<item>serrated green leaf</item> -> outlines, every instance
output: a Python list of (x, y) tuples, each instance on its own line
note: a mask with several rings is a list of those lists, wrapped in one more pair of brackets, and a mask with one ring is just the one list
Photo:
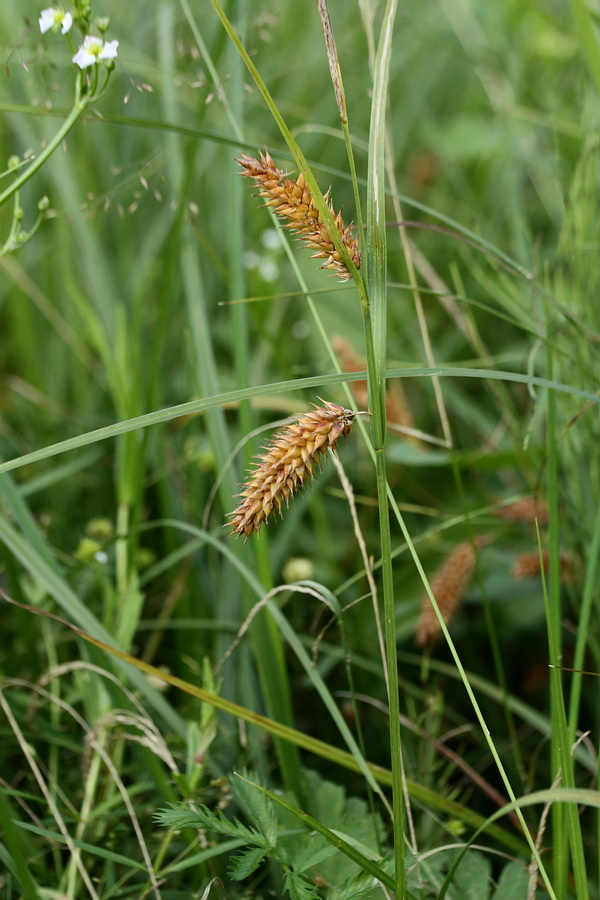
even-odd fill
[[(381, 823), (378, 817), (371, 814), (364, 800), (357, 798), (346, 798), (344, 788), (324, 779), (315, 771), (308, 771), (306, 775), (307, 791), (311, 798), (310, 812), (334, 833), (356, 849), (365, 857), (371, 859), (379, 859), (377, 835), (377, 830), (381, 828)], [(337, 884), (357, 875), (357, 864), (350, 859), (335, 852), (319, 854), (319, 849), (321, 845), (317, 835), (311, 835), (315, 843), (311, 846), (289, 841), (285, 844), (290, 846), (289, 859), (295, 870), (299, 872), (305, 871), (311, 865), (317, 865), (310, 858), (314, 851), (319, 865), (319, 872), (328, 883)]]
[(274, 847), (277, 840), (277, 822), (272, 803), (262, 791), (256, 789), (251, 785), (261, 786), (261, 782), (254, 773), (243, 770), (240, 777), (233, 779), (232, 787), (236, 797), (240, 803), (249, 819), (253, 823), (263, 836), (266, 843), (269, 847)]
[(321, 896), (317, 888), (306, 881), (294, 872), (286, 872), (284, 879), (284, 889), (293, 900), (320, 900)]
[[(280, 807), (290, 813), (308, 829), (319, 833), (330, 843), (362, 869), (370, 872), (388, 888), (394, 888), (393, 878), (389, 877), (379, 864), (363, 854), (350, 844), (326, 827), (312, 816), (300, 810), (281, 796), (277, 795), (263, 787), (256, 785), (258, 789), (262, 791)], [(407, 892), (406, 897), (411, 897)]]
[[(305, 832), (301, 841), (295, 841), (294, 852), (288, 852), (289, 859), (298, 873), (303, 873), (313, 867), (317, 866), (337, 853), (337, 850), (323, 838), (320, 835), (314, 834), (307, 835)], [(287, 842), (286, 846), (290, 846), (291, 842)]]
[(525, 868), (517, 863), (511, 862), (504, 867), (499, 878), (496, 890), (493, 895), (493, 900), (526, 900), (529, 881), (529, 874)]
[(471, 850), (465, 855), (458, 868), (451, 885), (451, 895), (459, 900), (484, 900), (489, 896), (491, 881), (491, 865), (488, 857), (476, 851)]
[(358, 875), (347, 880), (339, 887), (333, 889), (328, 896), (328, 900), (363, 900), (363, 898), (382, 897), (381, 887), (374, 883), (373, 876), (368, 873), (359, 873)]
[(344, 787), (324, 779), (315, 771), (311, 770), (306, 772), (307, 793), (311, 798), (310, 814), (321, 821), (326, 821), (331, 830), (341, 824), (346, 800)]
[(219, 810), (214, 812), (203, 806), (197, 808), (193, 810), (187, 808), (175, 806), (157, 811), (155, 818), (159, 824), (177, 829), (187, 827), (207, 830), (232, 837), (241, 839), (248, 843), (269, 850), (269, 846), (259, 832), (242, 824), (236, 819), (230, 820)]
[(239, 855), (232, 858), (228, 869), (228, 873), (231, 878), (238, 881), (242, 880), (253, 873), (264, 861), (266, 856), (266, 850), (257, 847), (241, 852)]

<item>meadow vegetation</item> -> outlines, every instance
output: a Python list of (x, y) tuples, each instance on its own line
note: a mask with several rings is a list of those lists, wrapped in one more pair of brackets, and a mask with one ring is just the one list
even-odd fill
[(7, 900), (188, 900), (192, 898), (594, 900), (599, 896), (600, 587), (599, 248), (600, 52), (597, 9), (580, 1), (454, 0), (402, 5), (393, 0), (329, 0), (292, 0), (157, 0), (153, 3), (74, 0), (45, 13), (33, 0), (0, 3), (3, 72), (0, 112), (0, 892)]

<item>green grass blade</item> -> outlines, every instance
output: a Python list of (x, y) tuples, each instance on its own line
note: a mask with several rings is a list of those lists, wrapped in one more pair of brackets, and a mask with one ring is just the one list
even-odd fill
[[(217, 395), (183, 403), (121, 421), (45, 447), (0, 464), (0, 474), (82, 447), (115, 437), (128, 432), (168, 422), (181, 417), (203, 412), (218, 406), (231, 405), (256, 397), (268, 396), (293, 391), (321, 390), (330, 386), (364, 380), (366, 372), (360, 372), (312, 376), (225, 392)], [(594, 404), (600, 404), (600, 397), (594, 393), (549, 379), (507, 371), (476, 368), (472, 369), (457, 367), (440, 366), (433, 369), (426, 367), (415, 367), (387, 370), (387, 378), (417, 378), (435, 375), (452, 378), (493, 379), (547, 388), (589, 401)]]
[(375, 60), (370, 124), (366, 246), (367, 250), (368, 308), (363, 310), (368, 368), (369, 404), (372, 415), (372, 438), (375, 454), (383, 583), (384, 622), (388, 694), (390, 713), (390, 748), (392, 771), (392, 798), (396, 897), (404, 897), (406, 890), (404, 859), (404, 802), (397, 652), (397, 642), (386, 463), (385, 454), (386, 422), (387, 314), (387, 242), (385, 196), (385, 140), (390, 66), (394, 25), (397, 8), (397, 0), (388, 0), (383, 17)]
[(40, 900), (40, 896), (34, 879), (31, 873), (31, 858), (34, 851), (24, 835), (19, 832), (17, 825), (24, 824), (14, 820), (14, 812), (5, 792), (4, 786), (0, 784), (0, 831), (3, 836), (3, 844), (2, 851), (7, 854), (4, 862), (6, 869), (11, 871), (19, 887), (23, 900)]
[[(85, 631), (107, 644), (111, 645), (115, 642), (112, 636), (81, 601), (57, 571), (36, 550), (31, 544), (4, 519), (0, 517), (0, 540), (22, 565), (39, 583), (45, 592), (52, 596), (67, 617)], [(131, 682), (146, 698), (173, 731), (184, 736), (186, 732), (185, 722), (166, 700), (150, 684), (147, 679), (126, 665), (123, 669), (126, 676)]]

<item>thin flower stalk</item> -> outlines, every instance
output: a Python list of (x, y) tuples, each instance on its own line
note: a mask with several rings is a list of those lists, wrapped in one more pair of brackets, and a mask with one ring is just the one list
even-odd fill
[(274, 511), (282, 513), (282, 508), (315, 474), (315, 463), (319, 467), (326, 457), (329, 450), (334, 450), (340, 437), (348, 435), (356, 413), (327, 401), (322, 401), (324, 405), (300, 415), (296, 422), (277, 432), (259, 457), (257, 466), (249, 475), (248, 479), (239, 495), (240, 503), (231, 515), (231, 535), (245, 534), (246, 539), (254, 532), (259, 532), (262, 525)]
[[(349, 280), (352, 276), (334, 242), (302, 174), (294, 181), (276, 166), (270, 154), (260, 154), (260, 160), (243, 154), (237, 160), (242, 167), (242, 176), (254, 179), (260, 190), (259, 194), (279, 217), (286, 220), (285, 227), (296, 233), (309, 248), (315, 251), (312, 258), (324, 259), (323, 268), (331, 269), (335, 275), (343, 281)], [(324, 197), (342, 241), (357, 269), (361, 267), (361, 257), (358, 243), (351, 226), (344, 226), (341, 211), (335, 214), (330, 198), (329, 189)]]

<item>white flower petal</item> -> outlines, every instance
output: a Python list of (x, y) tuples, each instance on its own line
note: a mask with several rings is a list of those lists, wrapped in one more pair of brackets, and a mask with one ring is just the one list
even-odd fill
[(96, 63), (96, 57), (87, 51), (85, 47), (81, 47), (71, 60), (82, 69), (90, 66)]
[(84, 37), (84, 42), (75, 55), (72, 60), (75, 64), (79, 65), (82, 69), (98, 63), (101, 60), (112, 59), (117, 56), (117, 48), (120, 42), (116, 40), (104, 43), (101, 38), (89, 35)]
[(49, 30), (54, 26), (55, 22), (55, 10), (52, 8), (47, 8), (42, 10), (39, 17), (39, 25), (41, 33), (44, 33)]
[(95, 36), (88, 35), (84, 37), (83, 48), (96, 56), (100, 53), (103, 43), (101, 39)]
[(65, 34), (69, 31), (72, 26), (73, 22), (72, 14), (70, 12), (66, 12), (63, 16), (62, 23), (61, 33)]
[(115, 40), (106, 42), (103, 46), (99, 56), (100, 59), (111, 59), (117, 57), (117, 48), (119, 44), (119, 40)]

